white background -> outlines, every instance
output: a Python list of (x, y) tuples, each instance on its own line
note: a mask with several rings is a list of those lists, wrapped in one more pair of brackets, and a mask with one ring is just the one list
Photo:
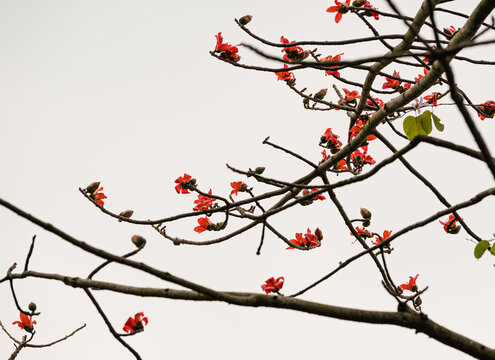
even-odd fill
[[(255, 256), (261, 231), (259, 227), (227, 242), (211, 247), (174, 246), (150, 228), (116, 222), (102, 214), (76, 190), (100, 180), (108, 197), (104, 206), (115, 212), (133, 208), (137, 219), (154, 219), (191, 210), (195, 195), (176, 195), (174, 180), (185, 172), (194, 176), (202, 190), (228, 195), (231, 181), (245, 180), (257, 195), (270, 188), (229, 172), (224, 163), (243, 169), (266, 166), (266, 176), (292, 181), (307, 173), (310, 167), (261, 143), (265, 136), (317, 162), (321, 159), (318, 139), (329, 126), (344, 139), (348, 124), (344, 111), (318, 112), (304, 110), (300, 99), (272, 74), (238, 69), (215, 59), (208, 53), (215, 48), (215, 34), (221, 30), (226, 42), (260, 45), (237, 27), (233, 19), (249, 13), (254, 17), (249, 29), (276, 43), (282, 34), (290, 40), (333, 40), (373, 35), (353, 14), (346, 14), (338, 25), (325, 10), (334, 3), (327, 1), (183, 1), (0, 1), (0, 197), (88, 243), (120, 255), (134, 249), (129, 237), (140, 233), (149, 243), (136, 259), (217, 290), (261, 292), (260, 285), (269, 277), (285, 276), (284, 292), (293, 293), (324, 275), (359, 250), (330, 200), (292, 209), (270, 220), (290, 239), (298, 232), (321, 227), (325, 236), (321, 247), (311, 252), (285, 251), (285, 244), (268, 232), (261, 256)], [(130, 315), (143, 311), (150, 321), (144, 332), (126, 340), (146, 359), (216, 359), (287, 358), (361, 358), (365, 356), (408, 359), (438, 357), (463, 360), (467, 356), (413, 331), (396, 327), (352, 323), (285, 310), (242, 308), (219, 303), (193, 303), (162, 299), (146, 299), (96, 291), (97, 298), (118, 331)], [(492, 347), (493, 343), (493, 261), (488, 254), (478, 262), (473, 257), (474, 245), (463, 230), (458, 236), (446, 235), (438, 221), (397, 239), (389, 264), (395, 281), (400, 284), (419, 272), (418, 286), (430, 286), (423, 298), (423, 309), (434, 321)], [(18, 359), (111, 358), (132, 359), (132, 355), (116, 342), (82, 290), (69, 288), (53, 281), (28, 279), (14, 282), (22, 306), (34, 300), (40, 312), (34, 344), (54, 341), (86, 322), (87, 328), (70, 339), (51, 348), (22, 350)], [(372, 180), (335, 191), (350, 217), (358, 217), (360, 206), (373, 211), (372, 232), (396, 231), (443, 208), (437, 199), (398, 163), (381, 170)], [(84, 253), (1, 207), (0, 212), (0, 271), (5, 271), (16, 261), (21, 269), (33, 234), (38, 236), (30, 266), (34, 270), (84, 277), (102, 260)], [(493, 185), (493, 179), (481, 162), (422, 144), (406, 159), (431, 180), (453, 205)], [(301, 298), (347, 307), (395, 311), (394, 300), (382, 289), (379, 273), (368, 258), (363, 258)], [(493, 72), (490, 68), (458, 62), (453, 65), (459, 85), (477, 103), (493, 100)], [(432, 134), (476, 149), (468, 129), (453, 106), (434, 109), (445, 125), (442, 135), (435, 130)], [(462, 217), (482, 238), (491, 238), (494, 231), (493, 200), (488, 199), (471, 209), (460, 211)], [(174, 287), (117, 265), (102, 270), (96, 279), (143, 286)], [(331, 84), (343, 85), (320, 72), (309, 70), (296, 73), (298, 88), (308, 87), (308, 93), (330, 87), (327, 100), (338, 101)], [(18, 339), (24, 334), (10, 323), (19, 318), (7, 283), (0, 284), (0, 319)], [(345, 52), (343, 60), (386, 53), (379, 43), (369, 43), (356, 46), (320, 48), (322, 56)], [(196, 219), (191, 218), (169, 225), (169, 233), (193, 240), (214, 238), (218, 233), (195, 234)], [(370, 18), (382, 33), (405, 33), (402, 22), (383, 18), (377, 22)], [(493, 152), (494, 119), (481, 120), (471, 112)], [(240, 46), (241, 63), (281, 66), (258, 57)], [(376, 139), (368, 151), (378, 161), (391, 154)], [(3, 332), (0, 336), (0, 357), (7, 358), (15, 348)], [(461, 54), (489, 60), (493, 46), (466, 51)], [(464, 20), (442, 15), (439, 26), (462, 26)], [(341, 76), (362, 82), (366, 73), (342, 69)], [(399, 4), (406, 15), (414, 16), (419, 0)], [(387, 71), (400, 70), (403, 77), (412, 78), (423, 71), (390, 66)], [(470, 13), (475, 4), (458, 0), (449, 7)], [(397, 147), (407, 144), (382, 127)], [(390, 10), (383, 0), (373, 4), (384, 11)], [(235, 230), (242, 222), (232, 221), (227, 231)], [(263, 49), (280, 57), (280, 49)], [(384, 78), (378, 78), (374, 86), (380, 88)]]

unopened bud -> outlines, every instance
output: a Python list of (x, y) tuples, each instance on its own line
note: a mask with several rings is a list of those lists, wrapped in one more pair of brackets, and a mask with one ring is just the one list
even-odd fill
[(317, 228), (316, 228), (314, 233), (315, 235), (318, 239), (320, 242), (323, 238), (323, 235), (321, 229)]
[(126, 211), (122, 211), (119, 215), (119, 216), (127, 218), (130, 218), (133, 214), (133, 210), (124, 210)]
[(259, 175), (263, 174), (264, 170), (265, 172), (265, 167), (256, 167), (255, 169), (255, 173)]
[(417, 296), (414, 301), (414, 303), (416, 306), (420, 306), (422, 304), (422, 300), (420, 296)]
[(246, 25), (252, 20), (252, 16), (250, 15), (245, 15), (243, 16), (239, 19), (239, 23), (242, 25)]
[(35, 303), (34, 302), (30, 302), (28, 306), (29, 310), (33, 312), (36, 311), (37, 307)]
[(305, 59), (309, 56), (310, 52), (308, 51), (303, 51), (302, 54), (302, 59), (300, 61), (304, 60)]
[(366, 0), (357, 0), (353, 1), (352, 5), (356, 7), (360, 7), (364, 5), (366, 2)]
[(452, 33), (451, 29), (447, 28), (445, 28), (444, 27), (443, 32), (446, 36), (451, 37), (453, 36), (453, 31)]
[(139, 248), (144, 247), (145, 243), (146, 243), (146, 239), (139, 235), (133, 235), (131, 238), (131, 240), (135, 246)]
[(308, 106), (309, 104), (309, 99), (305, 98), (303, 100), (303, 105)]
[(360, 211), (360, 213), (363, 219), (370, 219), (372, 216), (371, 212), (367, 209), (365, 208), (361, 208)]
[(99, 187), (100, 186), (100, 182), (94, 182), (92, 183), (86, 187), (85, 191), (89, 194), (91, 194), (95, 192)]
[(315, 99), (322, 100), (325, 96), (327, 92), (327, 91), (326, 87), (325, 89), (322, 89), (317, 92), (314, 96)]

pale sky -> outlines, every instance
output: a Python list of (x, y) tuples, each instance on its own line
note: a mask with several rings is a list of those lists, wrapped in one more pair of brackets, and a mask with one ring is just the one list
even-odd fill
[[(201, 190), (229, 195), (231, 181), (246, 181), (257, 195), (271, 188), (228, 171), (226, 163), (243, 170), (265, 165), (267, 176), (292, 181), (310, 172), (309, 166), (261, 143), (266, 137), (317, 162), (321, 159), (318, 140), (328, 126), (344, 140), (348, 125), (345, 111), (319, 112), (304, 110), (301, 99), (273, 74), (244, 70), (216, 60), (209, 54), (220, 31), (227, 43), (261, 45), (238, 28), (232, 19), (252, 14), (251, 31), (276, 43), (282, 34), (290, 40), (333, 40), (373, 35), (350, 13), (337, 25), (326, 9), (333, 1), (195, 1), (183, 2), (145, 1), (26, 1), (0, 1), (0, 197), (79, 239), (118, 255), (134, 250), (129, 238), (138, 233), (149, 241), (136, 259), (216, 290), (257, 292), (268, 277), (285, 276), (284, 294), (296, 292), (334, 269), (342, 261), (360, 251), (329, 199), (306, 207), (296, 207), (270, 220), (287, 237), (320, 226), (325, 237), (320, 248), (308, 252), (286, 251), (286, 245), (269, 232), (260, 256), (255, 255), (261, 232), (259, 227), (220, 245), (206, 247), (174, 246), (151, 228), (118, 222), (101, 213), (79, 193), (78, 188), (100, 180), (106, 194), (105, 207), (115, 212), (133, 208), (135, 219), (154, 219), (191, 210), (196, 195), (176, 195), (174, 180), (185, 172), (195, 177)], [(357, 359), (367, 357), (389, 359), (437, 358), (462, 359), (470, 357), (413, 331), (397, 327), (353, 323), (285, 310), (245, 308), (219, 303), (202, 303), (133, 297), (97, 291), (93, 292), (117, 330), (121, 330), (128, 317), (142, 310), (150, 321), (144, 332), (126, 340), (146, 359), (235, 359), (269, 358)], [(489, 309), (493, 299), (493, 259), (488, 254), (478, 261), (473, 257), (474, 244), (464, 230), (457, 236), (446, 235), (438, 221), (399, 238), (388, 261), (395, 282), (402, 283), (419, 272), (418, 285), (430, 287), (423, 297), (423, 310), (436, 322), (486, 345), (493, 346), (493, 316)], [(24, 349), (17, 359), (110, 358), (133, 359), (132, 355), (114, 339), (82, 290), (45, 280), (27, 279), (14, 282), (22, 306), (34, 300), (43, 314), (37, 318), (35, 344), (57, 340), (86, 322), (87, 327), (69, 340), (46, 349)], [(350, 217), (358, 217), (360, 206), (373, 211), (372, 231), (398, 230), (443, 208), (436, 198), (397, 162), (368, 181), (335, 191)], [(0, 264), (5, 272), (15, 261), (21, 270), (33, 234), (38, 237), (31, 263), (32, 270), (84, 277), (103, 260), (84, 253), (5, 209), (0, 207)], [(424, 144), (406, 156), (453, 204), (466, 200), (494, 184), (482, 162)], [(395, 311), (395, 302), (382, 287), (378, 270), (364, 257), (301, 298), (328, 304), (373, 310)], [(493, 99), (493, 68), (457, 62), (453, 67), (459, 85), (478, 104)], [(445, 132), (431, 134), (477, 149), (458, 111), (452, 106), (434, 109), (445, 125)], [(486, 199), (475, 207), (459, 213), (482, 238), (493, 238), (494, 199)], [(114, 264), (97, 275), (96, 279), (140, 286), (176, 287)], [(332, 84), (354, 90), (315, 70), (296, 72), (298, 88), (308, 87), (308, 93), (329, 87), (327, 100), (337, 101)], [(7, 282), (0, 285), (0, 319), (18, 339), (24, 333), (11, 323), (19, 318)], [(380, 44), (319, 48), (323, 56), (345, 52), (343, 60), (386, 53)], [(218, 233), (195, 234), (196, 218), (168, 225), (169, 234), (199, 241), (214, 238)], [(383, 18), (372, 22), (382, 33), (404, 33), (403, 23)], [(470, 110), (493, 153), (494, 119), (481, 120)], [(279, 66), (240, 47), (241, 63)], [(463, 55), (492, 61), (493, 46), (465, 51)], [(368, 150), (378, 162), (391, 154), (377, 139)], [(15, 350), (10, 339), (0, 332), (0, 357), (6, 358)], [(413, 17), (420, 1), (399, 2), (403, 12)], [(438, 25), (462, 27), (463, 20), (442, 15)], [(342, 69), (342, 76), (362, 82), (366, 73)], [(456, 0), (456, 11), (471, 12), (475, 2)], [(417, 76), (418, 70), (390, 66), (409, 79)], [(397, 148), (408, 143), (381, 127)], [(385, 1), (377, 0), (372, 5), (389, 12)], [(244, 222), (233, 220), (226, 231), (237, 229)], [(263, 48), (267, 53), (282, 57), (280, 49)], [(346, 177), (330, 175), (330, 181)]]

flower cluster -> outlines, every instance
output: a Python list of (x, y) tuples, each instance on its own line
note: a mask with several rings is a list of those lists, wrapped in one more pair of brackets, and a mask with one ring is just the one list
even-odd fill
[(355, 167), (359, 169), (360, 168), (361, 168), (366, 164), (372, 165), (376, 163), (376, 161), (369, 155), (367, 153), (368, 146), (366, 145), (361, 147), (362, 150), (363, 148), (363, 152), (362, 152), (358, 149), (351, 154), (351, 160)]
[[(133, 317), (129, 317), (125, 324), (123, 328), (124, 331), (130, 333), (136, 332), (140, 332), (144, 330), (144, 326), (148, 324), (148, 318), (144, 316), (143, 312), (138, 312), (140, 313), (135, 314), (134, 319)], [(144, 325), (143, 324), (144, 321)]]
[[(276, 77), (277, 75), (277, 80), (280, 80), (285, 81), (289, 84), (294, 84), (295, 82), (295, 77), (293, 73), (292, 72), (284, 71), (282, 72), (275, 72)], [(284, 63), (284, 68), (288, 68), (289, 67), (285, 64)]]
[(336, 12), (335, 19), (335, 23), (339, 23), (341, 21), (343, 14), (347, 13), (349, 11), (350, 1), (352, 0), (347, 0), (343, 3), (337, 0), (335, 0), (335, 6), (331, 6), (325, 11), (330, 13), (335, 12)]
[(438, 96), (441, 94), (437, 92), (435, 92), (430, 95), (424, 96), (424, 100), (428, 101), (431, 105), (436, 106), (437, 104)]
[(235, 46), (225, 43), (223, 43), (223, 38), (221, 34), (221, 32), (214, 36), (216, 37), (217, 41), (214, 52), (216, 52), (220, 53), (220, 57), (228, 60), (233, 62), (237, 62), (240, 60), (240, 56), (236, 53), (238, 53), (238, 48)]
[(401, 284), (400, 287), (401, 288), (404, 290), (408, 290), (413, 292), (417, 292), (418, 291), (418, 287), (416, 283), (417, 277), (418, 279), (419, 274), (418, 274), (414, 277), (410, 276), (409, 278), (409, 282), (407, 283)]
[[(196, 205), (193, 209), (193, 211), (201, 211), (210, 209), (212, 207), (212, 203), (217, 200), (216, 199), (205, 196), (198, 194), (198, 199), (194, 201), (194, 205), (195, 203)], [(210, 189), (208, 193), (210, 195), (212, 194), (212, 190)]]
[[(410, 88), (411, 84), (410, 83), (406, 83), (402, 86), (400, 80), (386, 77), (386, 82), (382, 85), (382, 89), (388, 89), (388, 88), (392, 89), (401, 93)], [(400, 73), (394, 70), (393, 75), (394, 78), (399, 78)]]
[(27, 332), (31, 333), (35, 330), (34, 329), (33, 325), (37, 323), (35, 320), (32, 320), (32, 316), (29, 316), (21, 312), (20, 313), (20, 321), (15, 321), (11, 324), (14, 325), (18, 325), (21, 329), (26, 331)]
[(284, 282), (284, 277), (280, 277), (276, 279), (274, 277), (270, 277), (272, 278), (267, 279), (264, 284), (261, 285), (262, 290), (267, 294), (271, 293), (272, 292), (277, 293), (282, 289)]
[(452, 214), (450, 214), (448, 220), (444, 222), (440, 221), (439, 222), (443, 225), (444, 231), (448, 234), (458, 234), (461, 228), (461, 226), (456, 224), (458, 220), (454, 217), (456, 216)]
[[(374, 98), (374, 101), (377, 103), (380, 108), (384, 106), (384, 102), (380, 99), (378, 98)], [(375, 106), (375, 104), (369, 99), (368, 98), (366, 104), (371, 106)]]
[[(345, 54), (343, 52), (332, 57), (331, 55), (324, 57), (319, 59), (319, 62), (325, 63), (329, 63), (340, 62), (341, 60), (341, 56)], [(326, 70), (325, 72), (326, 76), (333, 75), (337, 77), (340, 77), (340, 74), (338, 70)], [(330, 69), (338, 67), (336, 66), (334, 66)]]
[[(359, 133), (362, 129), (369, 119), (368, 116), (364, 115), (358, 118), (354, 125), (350, 130), (350, 138), (351, 140), (355, 138)], [(368, 135), (367, 137), (367, 141), (371, 141), (376, 139), (376, 135)]]
[[(298, 233), (295, 234), (296, 239), (291, 239), (289, 243), (302, 247), (310, 248), (309, 249), (321, 246), (321, 240), (324, 238), (321, 231), (318, 227), (313, 235), (308, 227), (306, 234)], [(294, 249), (294, 247), (288, 247), (285, 249)]]
[[(309, 53), (303, 50), (302, 47), (298, 46), (290, 46), (282, 48), (282, 52), (285, 52), (283, 59), (289, 62), (299, 62), (305, 59), (309, 54)], [(280, 41), (284, 44), (290, 44), (295, 43), (295, 41), (289, 42), (290, 41), (283, 36), (281, 36)]]
[(341, 146), (342, 146), (342, 142), (338, 140), (339, 136), (333, 133), (331, 128), (327, 128), (324, 134), (321, 136), (320, 141), (320, 146), (323, 146), (329, 149), (333, 154), (340, 150)]
[(479, 110), (478, 115), (479, 116), (482, 121), (486, 118), (493, 118), (495, 115), (495, 101), (485, 101), (487, 102), (475, 107)]

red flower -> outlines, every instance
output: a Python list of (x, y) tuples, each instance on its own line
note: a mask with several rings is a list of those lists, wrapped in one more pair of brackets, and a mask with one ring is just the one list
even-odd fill
[(351, 154), (351, 159), (356, 167), (360, 167), (364, 166), (364, 164), (374, 165), (376, 162), (371, 156), (367, 154), (367, 146), (363, 146), (362, 149), (364, 150), (363, 154), (358, 148), (354, 153)]
[[(435, 60), (434, 58), (430, 57), (432, 55), (428, 56), (422, 59), (422, 61), (428, 65), (430, 65), (431, 66)], [(434, 49), (437, 47), (433, 45), (431, 48)]]
[(357, 102), (356, 101), (356, 99), (360, 98), (359, 92), (355, 90), (351, 92), (347, 89), (343, 88), (343, 90), (345, 94), (345, 101), (349, 103)]
[(326, 153), (326, 150), (323, 150), (321, 153), (323, 157), (321, 162), (319, 163), (321, 163), (327, 160), (328, 156)]
[(401, 284), (400, 287), (405, 290), (410, 290), (408, 291), (416, 292), (418, 291), (418, 287), (417, 286), (416, 281), (419, 275), (418, 273), (415, 277), (409, 277), (409, 282), (404, 284)]
[(189, 186), (191, 178), (191, 176), (185, 173), (184, 174), (184, 175), (180, 177), (175, 180), (176, 185), (175, 188), (178, 194), (180, 193), (184, 194), (188, 194), (189, 192), (187, 188)]
[(337, 170), (348, 170), (347, 166), (345, 165), (347, 165), (345, 159), (343, 159), (338, 162), (338, 163), (334, 165), (334, 169)]
[[(375, 102), (377, 103), (380, 108), (384, 106), (384, 102), (380, 99), (378, 98), (374, 98)], [(375, 106), (375, 104), (369, 99), (368, 98), (366, 104), (368, 105)]]
[(272, 292), (278, 293), (282, 288), (284, 283), (284, 277), (280, 277), (276, 279), (273, 276), (265, 281), (265, 284), (261, 285), (262, 290), (266, 292), (266, 294), (268, 294)]
[(143, 321), (146, 326), (148, 323), (148, 318), (144, 316), (143, 312), (138, 312), (140, 313), (135, 314), (134, 318), (130, 317), (128, 319), (123, 328), (124, 331), (130, 333), (143, 331), (144, 329)]
[(342, 144), (339, 140), (338, 141), (339, 136), (333, 133), (331, 129), (332, 128), (327, 128), (327, 129), (324, 134), (320, 139), (320, 145), (324, 145), (325, 147), (329, 148), (332, 153), (336, 153), (341, 148)]
[(337, 23), (341, 21), (343, 14), (347, 13), (348, 12), (348, 8), (350, 5), (350, 1), (352, 0), (347, 0), (343, 3), (337, 0), (335, 0), (335, 2), (336, 6), (332, 6), (328, 8), (327, 8), (326, 12), (332, 13), (333, 12), (337, 12), (336, 16), (335, 17), (335, 22)]
[[(322, 194), (318, 194), (314, 196), (311, 200), (324, 200), (326, 199)], [(314, 188), (307, 194), (309, 194), (317, 191), (320, 189)]]
[(104, 201), (102, 200), (107, 198), (108, 197), (104, 194), (105, 193), (99, 192), (103, 190), (103, 187), (101, 187), (89, 196), (97, 203), (101, 206), (104, 206)]
[(219, 52), (220, 53), (220, 57), (224, 58), (230, 61), (237, 62), (241, 59), (239, 55), (237, 55), (238, 49), (237, 47), (226, 43), (223, 43), (223, 37), (221, 36), (221, 32), (214, 36), (217, 38), (217, 42), (215, 48), (215, 52)]
[[(291, 72), (286, 71), (284, 72), (275, 72), (275, 74), (279, 80), (287, 81), (288, 80), (295, 80), (295, 77), (293, 73)], [(288, 68), (289, 67), (285, 64), (284, 63), (284, 68)]]
[(493, 118), (495, 114), (495, 101), (488, 101), (478, 106), (476, 106), (479, 111), (478, 115), (482, 121), (486, 118)]
[[(393, 79), (386, 77), (386, 82), (382, 85), (382, 89), (388, 89), (386, 88), (396, 89), (396, 91), (400, 84), (399, 80)], [(398, 72), (394, 70), (393, 75), (395, 77), (399, 77), (399, 72)]]
[[(423, 75), (419, 74), (418, 74), (417, 78), (416, 76), (414, 80), (417, 82), (418, 81), (422, 78), (423, 78)], [(422, 69), (424, 69), (424, 75), (426, 75), (427, 74), (429, 70), (426, 67)]]
[[(291, 239), (289, 242), (298, 246), (312, 248), (321, 246), (321, 243), (317, 236), (311, 233), (310, 229), (308, 228), (306, 234), (299, 233), (295, 233), (296, 239)], [(294, 247), (288, 247), (285, 249), (294, 249)]]
[(443, 31), (445, 35), (449, 38), (453, 37), (455, 34), (455, 33), (459, 31), (459, 29), (457, 29), (453, 26), (452, 25), (448, 28), (444, 28)]
[[(319, 61), (325, 63), (340, 62), (341, 58), (341, 56), (345, 53), (340, 53), (342, 54), (338, 54), (332, 57), (330, 54), (329, 56), (322, 58), (320, 58)], [(326, 70), (325, 73), (327, 75), (332, 75), (332, 74), (337, 77), (340, 77), (340, 74), (338, 70)], [(331, 67), (334, 68), (336, 67)]]
[[(196, 205), (193, 209), (193, 211), (199, 211), (206, 210), (212, 207), (212, 203), (217, 200), (212, 198), (198, 194), (198, 199), (194, 201), (194, 205), (195, 203)], [(212, 194), (212, 190), (210, 189), (208, 193), (210, 195)]]
[(425, 96), (424, 99), (425, 100), (432, 104), (432, 105), (436, 106), (437, 104), (438, 97), (439, 93), (435, 92), (430, 95)]
[(33, 325), (37, 323), (35, 320), (32, 320), (32, 316), (29, 316), (21, 312), (20, 313), (20, 321), (15, 321), (11, 324), (16, 324), (22, 329), (26, 331), (31, 333), (34, 329)]
[(231, 182), (230, 184), (233, 189), (230, 195), (238, 195), (238, 191), (243, 192), (247, 191), (247, 186), (244, 182), (240, 181), (238, 182)]
[[(377, 245), (379, 244), (388, 238), (389, 238), (392, 232), (393, 231), (390, 231), (384, 230), (383, 235), (381, 239), (378, 237), (375, 238), (376, 241), (371, 240), (373, 245)], [(388, 248), (388, 243), (387, 246)]]
[(445, 232), (449, 234), (456, 234), (460, 232), (461, 226), (460, 225), (456, 225), (457, 220), (458, 221), (453, 214), (450, 214), (448, 220), (445, 222), (439, 221), (443, 226)]
[[(358, 228), (360, 227), (355, 227), (355, 229), (358, 234), (359, 235), (364, 238), (371, 238), (372, 236), (370, 232), (364, 227)], [(350, 235), (353, 236), (355, 235), (351, 232)]]
[(375, 20), (379, 20), (379, 14), (371, 10), (376, 10), (376, 8), (371, 5), (369, 1), (366, 1), (364, 5), (363, 4), (363, 8), (367, 8), (370, 10), (366, 10), (364, 13), (365, 16), (372, 16)]
[[(299, 62), (305, 59), (308, 55), (300, 46), (290, 46), (288, 47), (284, 47), (281, 51), (286, 53), (283, 57), (283, 59), (289, 62)], [(290, 41), (283, 36), (281, 36), (280, 41), (284, 44), (290, 44), (295, 43), (295, 41), (289, 42)]]
[[(352, 128), (351, 127), (350, 134), (351, 132), (350, 138), (351, 140), (358, 135), (358, 134), (362, 129), (365, 124), (361, 119), (358, 119)], [(373, 135), (368, 135), (367, 137), (367, 141), (371, 141), (377, 138)]]
[(212, 223), (206, 215), (205, 217), (201, 218), (197, 219), (199, 226), (194, 227), (194, 231), (200, 233), (211, 229)]

